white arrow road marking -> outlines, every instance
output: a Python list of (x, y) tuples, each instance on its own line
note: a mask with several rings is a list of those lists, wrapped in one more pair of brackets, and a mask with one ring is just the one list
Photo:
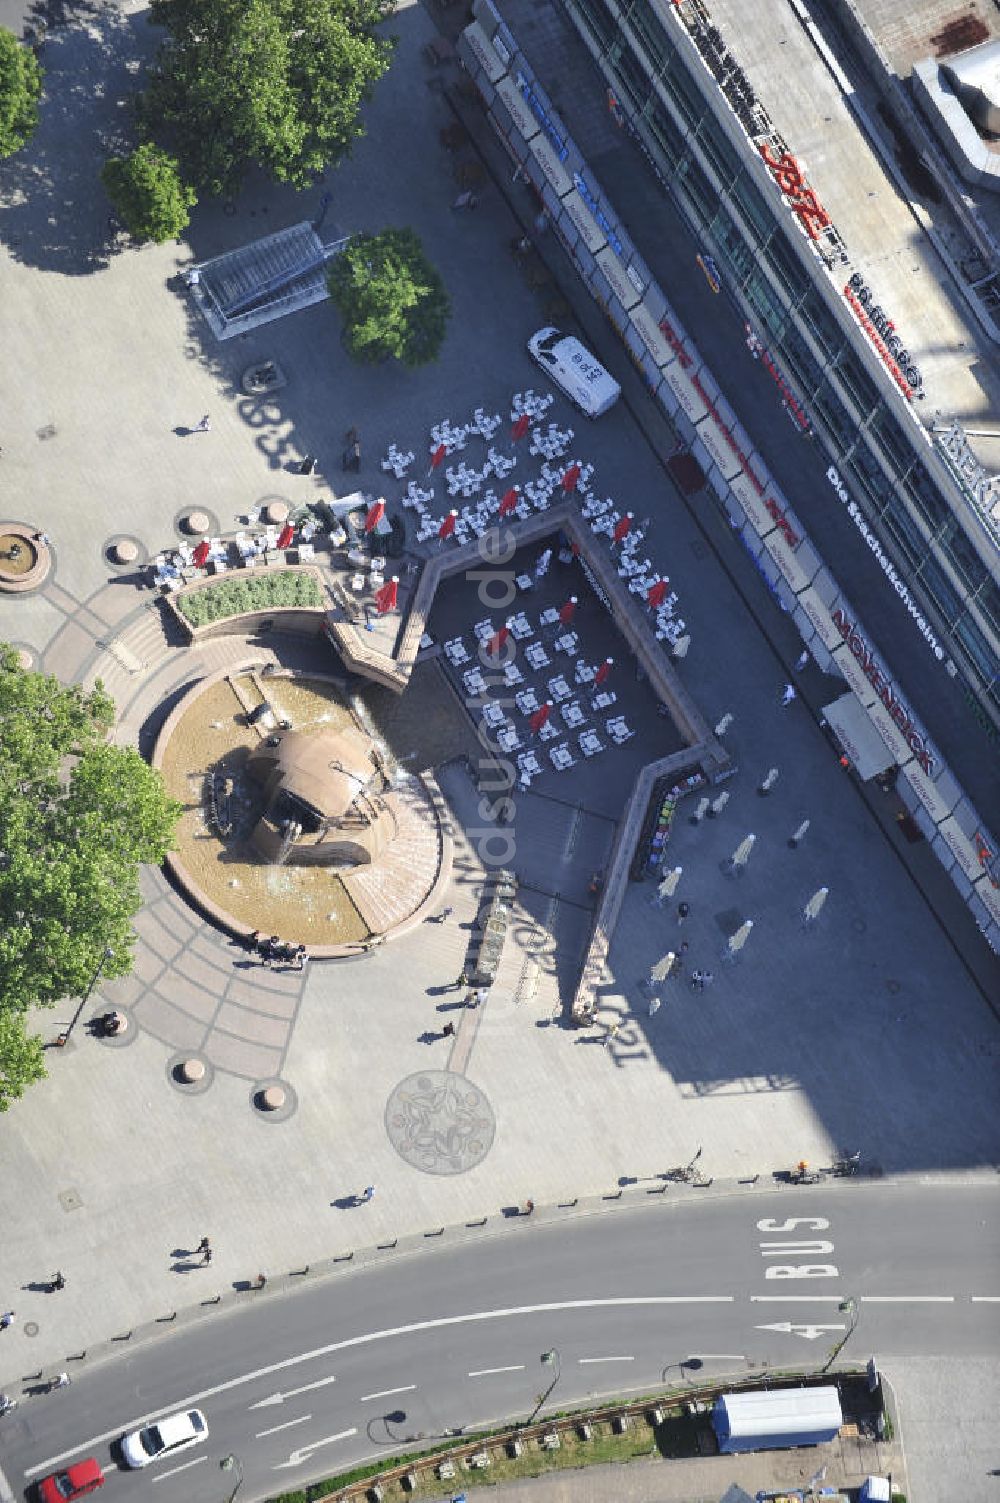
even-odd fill
[(331, 1376), (292, 1390), (280, 1391), (249, 1406), (251, 1410), (283, 1403), (287, 1399), (331, 1384), (336, 1381), (335, 1376)]
[[(575, 1310), (609, 1310), (628, 1307), (667, 1307), (675, 1305), (735, 1304), (735, 1295), (664, 1296), (660, 1295), (580, 1299), (474, 1311), (369, 1331), (296, 1354), (258, 1369), (253, 1369), (176, 1400), (177, 1409), (189, 1408), (211, 1398), (308, 1362), (330, 1357), (333, 1353), (434, 1330), (533, 1315)], [(24, 1473), (26, 1480), (53, 1469), (82, 1451), (90, 1452), (104, 1442), (117, 1439), (123, 1432), (142, 1427), (160, 1411), (151, 1411), (119, 1422), (113, 1429), (76, 1442), (72, 1448), (39, 1461)]]
[(811, 1340), (818, 1338), (823, 1332), (846, 1329), (845, 1325), (841, 1324), (811, 1325), (796, 1325), (788, 1322), (757, 1326), (756, 1329), (772, 1331), (785, 1334), (793, 1334)]
[(254, 1437), (259, 1439), (298, 1425), (307, 1422), (312, 1419), (312, 1415), (305, 1415), (257, 1433)]
[(635, 1357), (630, 1355), (623, 1355), (619, 1356), (608, 1356), (577, 1359), (580, 1365), (610, 1362), (631, 1362), (635, 1360)]
[(355, 1435), (357, 1431), (356, 1427), (313, 1442), (297, 1451), (293, 1451), (286, 1462), (277, 1464), (271, 1469), (278, 1470), (292, 1468), (303, 1464), (303, 1462), (309, 1459), (313, 1451), (323, 1446)]
[(417, 1385), (414, 1384), (382, 1391), (360, 1397), (360, 1402), (365, 1402), (398, 1394), (415, 1390)]
[(525, 1365), (518, 1365), (471, 1371), (467, 1374), (470, 1378), (516, 1371), (521, 1371), (525, 1370)]

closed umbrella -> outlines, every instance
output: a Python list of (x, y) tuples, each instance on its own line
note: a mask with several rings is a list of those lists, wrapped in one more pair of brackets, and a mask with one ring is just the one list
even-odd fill
[(613, 658), (609, 657), (600, 665), (595, 674), (594, 681), (595, 686), (600, 686), (607, 680), (614, 662)]
[(559, 620), (562, 625), (567, 626), (572, 622), (573, 616), (578, 602), (578, 598), (574, 596), (565, 602), (559, 610)]
[(623, 541), (628, 535), (631, 529), (633, 517), (633, 513), (627, 512), (619, 521), (614, 530), (613, 537), (613, 541), (617, 543)]
[(429, 470), (432, 471), (440, 466), (446, 455), (447, 451), (446, 447), (442, 442), (431, 452)]
[(501, 500), (499, 508), (499, 514), (502, 518), (515, 510), (518, 502), (518, 492), (517, 487), (511, 487), (504, 495)]
[(505, 625), (496, 631), (487, 643), (487, 654), (492, 657), (496, 657), (510, 636), (510, 628)]
[(452, 509), (445, 517), (442, 521), (438, 531), (438, 535), (441, 540), (447, 539), (454, 531), (458, 514), (457, 510)]
[(203, 540), (196, 545), (193, 554), (193, 562), (196, 567), (203, 567), (208, 559), (210, 552), (210, 544), (207, 540)]
[(542, 728), (549, 718), (552, 707), (552, 701), (547, 701), (539, 707), (530, 718), (529, 725), (532, 734), (537, 734)]
[(561, 479), (561, 485), (564, 491), (568, 494), (572, 493), (576, 488), (581, 472), (581, 466), (575, 462), (566, 469)]
[(286, 522), (279, 535), (276, 546), (280, 550), (288, 548), (292, 543), (294, 536), (294, 528), (291, 523)]
[(383, 499), (378, 499), (371, 506), (366, 516), (364, 527), (366, 533), (371, 533), (382, 519), (385, 513), (385, 503)]
[(518, 441), (526, 435), (530, 426), (530, 420), (529, 415), (525, 412), (520, 415), (513, 424), (511, 431), (511, 436), (514, 441)]
[(379, 614), (384, 614), (396, 608), (397, 603), (399, 576), (393, 576), (376, 592), (375, 599), (376, 607)]
[(647, 602), (651, 608), (658, 608), (663, 602), (666, 596), (669, 584), (667, 579), (661, 578), (652, 585), (647, 593)]

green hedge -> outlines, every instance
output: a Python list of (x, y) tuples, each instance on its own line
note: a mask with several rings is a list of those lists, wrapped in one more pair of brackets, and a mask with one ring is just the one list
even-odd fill
[(225, 618), (269, 609), (321, 607), (323, 603), (322, 589), (314, 575), (293, 569), (284, 569), (273, 573), (220, 579), (216, 582), (177, 596), (175, 602), (179, 611), (191, 626), (197, 628)]

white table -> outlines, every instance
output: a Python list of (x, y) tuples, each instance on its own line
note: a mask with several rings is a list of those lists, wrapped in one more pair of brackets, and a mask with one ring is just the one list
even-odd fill
[(561, 714), (568, 728), (574, 729), (584, 724), (585, 717), (579, 705), (575, 700), (562, 705)]
[(525, 613), (521, 612), (509, 619), (507, 624), (516, 640), (525, 640), (531, 638), (535, 632), (529, 623)]
[(521, 671), (514, 663), (509, 663), (504, 669), (504, 684), (508, 687), (514, 687), (524, 683), (524, 677)]
[(483, 706), (482, 713), (483, 722), (489, 729), (496, 729), (505, 725), (505, 717), (503, 709), (497, 704), (493, 702), (488, 702)]
[(578, 635), (573, 632), (567, 632), (555, 640), (555, 648), (557, 652), (563, 653), (569, 655), (575, 654), (578, 644)]
[(534, 581), (532, 576), (527, 574), (523, 574), (516, 577), (515, 582), (516, 587), (519, 592), (528, 592), (534, 588)]
[(467, 692), (472, 697), (478, 697), (486, 693), (485, 681), (481, 669), (475, 668), (466, 671), (463, 675), (463, 682)]
[(542, 643), (531, 643), (525, 650), (526, 660), (533, 669), (540, 670), (550, 665), (550, 659)]
[(577, 740), (581, 751), (585, 757), (590, 757), (604, 750), (603, 744), (597, 734), (591, 728), (582, 732)]
[(553, 700), (558, 703), (571, 697), (571, 691), (563, 676), (558, 675), (551, 678), (548, 682), (548, 686), (549, 692)]
[(541, 612), (539, 620), (542, 627), (552, 626), (559, 621), (559, 611), (554, 607), (548, 607)]
[(549, 754), (552, 764), (557, 771), (566, 770), (574, 765), (574, 759), (565, 744), (550, 748)]
[(614, 691), (601, 691), (594, 696), (593, 703), (594, 709), (600, 711), (612, 707), (618, 697)]
[(500, 750), (506, 753), (516, 750), (521, 744), (517, 731), (512, 726), (505, 726), (498, 731), (497, 744)]
[(518, 710), (525, 715), (531, 715), (539, 709), (539, 701), (535, 689), (529, 686), (515, 694), (515, 703)]
[(589, 665), (582, 659), (577, 662), (575, 674), (575, 683), (580, 684), (592, 683), (596, 671), (593, 666)]

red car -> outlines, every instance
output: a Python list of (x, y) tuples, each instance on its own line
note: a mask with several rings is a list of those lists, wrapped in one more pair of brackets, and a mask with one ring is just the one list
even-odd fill
[(69, 1503), (73, 1500), (82, 1498), (105, 1484), (101, 1466), (95, 1458), (88, 1458), (44, 1479), (38, 1484), (37, 1495), (39, 1503)]

